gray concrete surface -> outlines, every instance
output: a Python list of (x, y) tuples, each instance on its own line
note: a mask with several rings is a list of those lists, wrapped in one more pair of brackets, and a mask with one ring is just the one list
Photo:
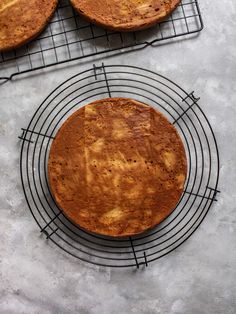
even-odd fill
[(38, 228), (34, 222), (28, 209), (21, 188), (19, 173), (19, 159), (20, 145), (17, 139), (20, 128), (26, 126), (33, 112), (52, 89), (64, 80), (80, 70), (89, 66), (87, 62), (53, 71), (49, 71), (4, 84), (0, 86), (0, 314), (38, 313), (47, 314), (71, 313), (86, 314), (175, 314), (236, 314), (236, 176), (235, 172), (236, 140), (235, 130), (236, 116), (236, 6), (235, 0), (227, 0), (223, 2), (219, 0), (201, 0), (200, 4), (206, 29), (198, 37), (154, 48), (149, 47), (138, 54), (132, 53), (107, 59), (107, 63), (124, 63), (138, 65), (158, 72), (171, 78), (189, 91), (194, 90), (201, 96), (201, 106), (209, 118), (218, 140), (221, 162), (220, 188), (222, 193), (197, 232), (180, 248), (152, 265), (144, 271), (135, 272), (128, 270), (113, 270), (90, 266), (64, 254), (52, 244), (48, 244), (40, 237)]

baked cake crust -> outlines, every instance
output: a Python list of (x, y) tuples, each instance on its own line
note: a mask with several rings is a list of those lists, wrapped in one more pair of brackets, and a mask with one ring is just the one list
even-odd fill
[(56, 202), (67, 217), (82, 228), (94, 233), (116, 237), (130, 236), (141, 233), (155, 226), (165, 219), (175, 208), (183, 192), (187, 171), (187, 165), (184, 147), (175, 127), (159, 112), (149, 106), (134, 100), (125, 98), (109, 98), (96, 101), (83, 107), (71, 115), (60, 128), (51, 146), (48, 164), (48, 173), (50, 188)]
[(38, 36), (45, 27), (49, 21), (53, 14), (59, 1), (55, 0), (2, 0), (0, 2), (0, 50), (1, 52), (17, 48), (25, 44), (33, 39)]
[(148, 28), (165, 19), (179, 4), (182, 0), (111, 0), (107, 1), (101, 0), (70, 0), (75, 9), (82, 15), (91, 22), (103, 27), (117, 31), (134, 31)]

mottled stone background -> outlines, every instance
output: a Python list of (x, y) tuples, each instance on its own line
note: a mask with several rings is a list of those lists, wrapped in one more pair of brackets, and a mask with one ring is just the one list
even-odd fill
[(200, 105), (208, 116), (217, 137), (221, 159), (221, 169), (220, 188), (222, 192), (219, 198), (196, 233), (183, 245), (177, 250), (153, 264), (144, 271), (137, 272), (129, 270), (105, 270), (82, 263), (65, 254), (41, 237), (28, 209), (21, 188), (19, 173), (19, 160), (20, 144), (17, 138), (20, 128), (27, 125), (32, 113), (53, 88), (67, 78), (88, 66), (86, 62), (54, 70), (9, 82), (0, 87), (0, 314), (24, 313), (37, 314), (41, 313), (115, 314), (131, 313), (144, 314), (232, 314), (236, 313), (236, 177), (235, 169), (236, 143), (235, 125), (236, 121), (236, 5), (235, 0), (200, 0), (205, 27), (200, 36), (186, 40), (182, 40), (155, 48), (150, 47), (137, 53), (132, 53), (107, 59), (107, 63), (122, 63), (138, 65), (158, 72), (171, 78), (189, 91), (195, 90), (201, 97)]

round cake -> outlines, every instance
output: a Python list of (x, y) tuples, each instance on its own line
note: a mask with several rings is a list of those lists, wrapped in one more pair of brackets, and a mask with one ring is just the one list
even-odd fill
[(67, 217), (72, 221), (87, 231), (109, 236), (118, 237), (129, 236), (141, 233), (155, 226), (165, 219), (175, 208), (183, 192), (187, 169), (186, 155), (181, 139), (173, 125), (160, 113), (150, 106), (131, 99), (123, 98), (110, 98), (96, 101), (83, 107), (71, 115), (60, 128), (51, 146), (48, 164), (48, 173), (50, 188), (56, 202)]
[(17, 48), (25, 44), (37, 36), (44, 28), (53, 14), (56, 8), (58, 0), (0, 0), (0, 51), (5, 51)]
[(134, 31), (144, 29), (152, 26), (166, 18), (178, 5), (181, 0), (111, 0), (107, 1), (101, 0), (70, 0), (77, 11), (91, 22), (106, 28), (119, 31)]

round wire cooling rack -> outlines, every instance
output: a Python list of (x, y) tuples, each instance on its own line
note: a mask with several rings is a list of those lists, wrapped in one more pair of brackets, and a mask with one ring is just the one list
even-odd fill
[[(219, 167), (219, 154), (215, 137), (212, 129), (206, 116), (198, 104), (200, 98), (195, 97), (194, 92), (188, 93), (172, 81), (154, 72), (134, 66), (116, 65), (106, 65), (102, 64), (77, 74), (61, 84), (44, 100), (33, 116), (27, 128), (22, 130), (20, 138), (22, 142), (20, 161), (20, 167), (23, 190), (30, 210), (42, 233), (56, 245), (71, 255), (79, 259), (96, 265), (114, 267), (135, 267), (146, 266), (150, 263), (170, 253), (188, 239), (199, 226), (208, 212), (218, 193)], [(154, 107), (163, 113), (176, 127), (184, 143), (188, 164), (188, 174), (184, 191), (180, 200), (173, 212), (160, 224), (155, 228), (141, 235), (119, 239), (93, 234), (82, 229), (66, 218), (55, 202), (50, 191), (47, 175), (47, 162), (51, 143), (61, 125), (71, 114), (82, 106), (95, 100), (108, 97), (122, 97), (133, 98)]]

